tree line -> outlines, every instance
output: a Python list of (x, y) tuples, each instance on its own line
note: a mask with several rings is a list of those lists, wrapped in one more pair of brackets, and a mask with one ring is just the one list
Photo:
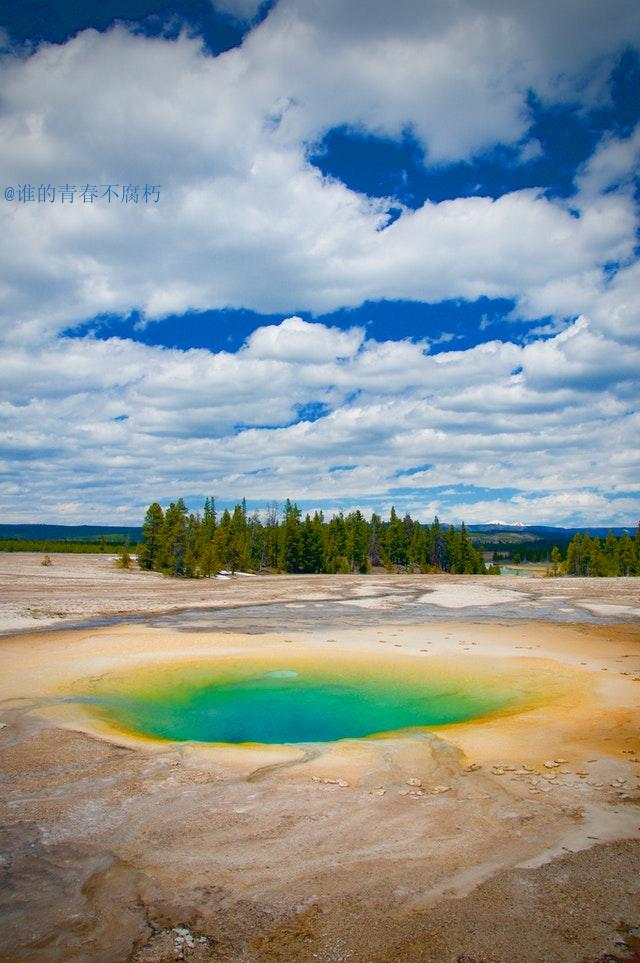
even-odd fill
[[(88, 540), (23, 539), (19, 538), (0, 538), (0, 552), (35, 552), (81, 554), (100, 554), (117, 552), (124, 546), (129, 544), (128, 538), (124, 536), (118, 538), (112, 537)], [(129, 549), (134, 552), (138, 549), (134, 543)]]
[(551, 558), (557, 565), (558, 572), (576, 576), (598, 577), (640, 576), (640, 524), (633, 539), (627, 532), (617, 537), (610, 531), (603, 541), (598, 536), (592, 537), (587, 533), (581, 534), (577, 532), (568, 545), (565, 560), (561, 562), (561, 558), (554, 559), (553, 552)]
[(244, 500), (231, 511), (217, 512), (214, 498), (206, 498), (203, 513), (190, 513), (183, 499), (171, 503), (164, 511), (156, 501), (147, 509), (143, 529), (143, 543), (138, 552), (138, 561), (141, 568), (176, 576), (207, 577), (222, 571), (268, 571), (292, 573), (365, 573), (380, 565), (392, 570), (429, 573), (480, 574), (499, 570), (495, 568), (486, 569), (481, 551), (474, 547), (465, 527), (442, 526), (436, 517), (431, 525), (420, 524), (407, 513), (401, 518), (392, 507), (388, 521), (374, 513), (368, 522), (358, 509), (348, 514), (339, 513), (327, 521), (321, 511), (303, 516), (296, 504), (287, 499), (281, 511), (277, 503), (270, 504), (262, 516), (256, 512), (249, 514)]

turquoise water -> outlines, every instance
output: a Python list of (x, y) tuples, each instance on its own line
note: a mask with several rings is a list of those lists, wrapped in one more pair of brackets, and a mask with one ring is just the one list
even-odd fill
[(513, 706), (522, 700), (522, 693), (506, 686), (494, 687), (477, 681), (425, 676), (418, 681), (403, 676), (366, 673), (364, 679), (353, 671), (346, 674), (281, 666), (268, 671), (220, 673), (213, 668), (174, 670), (151, 683), (121, 686), (83, 698), (101, 718), (117, 728), (156, 739), (207, 742), (280, 744), (333, 741), (345, 738), (356, 738), (411, 727), (431, 727), (464, 721)]

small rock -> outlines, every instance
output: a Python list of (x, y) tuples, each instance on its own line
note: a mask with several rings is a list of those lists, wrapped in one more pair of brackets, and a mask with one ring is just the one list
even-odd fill
[(482, 768), (481, 764), (475, 763), (471, 763), (465, 767), (464, 772), (469, 773), (474, 772), (479, 770)]
[(544, 762), (544, 767), (548, 769), (552, 769), (557, 767), (560, 764), (554, 760), (548, 760)]
[(370, 794), (377, 796), (382, 796), (385, 794), (386, 790), (383, 788), (380, 788), (372, 790)]
[(422, 782), (419, 778), (415, 777), (412, 777), (407, 780), (407, 785), (411, 786), (420, 787), (422, 786)]
[(437, 794), (443, 793), (451, 790), (451, 786), (439, 785), (432, 788), (432, 793)]
[(346, 780), (342, 779), (339, 779), (336, 781), (338, 786), (342, 788), (348, 788), (350, 784)]

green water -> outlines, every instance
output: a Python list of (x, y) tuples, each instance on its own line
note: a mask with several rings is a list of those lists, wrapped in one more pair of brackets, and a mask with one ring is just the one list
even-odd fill
[(223, 673), (213, 667), (175, 669), (158, 679), (136, 686), (135, 682), (81, 698), (103, 719), (116, 728), (158, 739), (180, 741), (283, 744), (332, 741), (347, 738), (355, 738), (412, 727), (432, 727), (465, 721), (514, 706), (523, 701), (523, 693), (504, 683), (496, 687), (480, 680), (441, 678), (424, 673), (419, 680), (394, 675), (358, 674), (283, 665), (269, 671), (244, 669)]

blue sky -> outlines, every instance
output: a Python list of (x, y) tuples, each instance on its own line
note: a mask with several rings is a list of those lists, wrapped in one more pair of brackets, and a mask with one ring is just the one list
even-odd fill
[[(82, 4), (27, 1), (4, 12), (0, 28), (0, 292), (0, 513), (7, 521), (138, 522), (149, 502), (185, 495), (195, 509), (211, 493), (223, 504), (246, 496), (252, 506), (290, 497), (307, 509), (387, 511), (392, 504), (422, 518), (543, 524), (635, 524), (640, 513), (638, 457), (640, 114), (640, 8), (634, 0), (564, 0), (541, 8), (537, 2), (376, 0), (186, 0), (180, 4), (127, 0)], [(111, 203), (102, 194), (110, 183), (117, 193)], [(57, 190), (39, 201), (38, 187)], [(144, 184), (160, 191), (143, 200)]]

